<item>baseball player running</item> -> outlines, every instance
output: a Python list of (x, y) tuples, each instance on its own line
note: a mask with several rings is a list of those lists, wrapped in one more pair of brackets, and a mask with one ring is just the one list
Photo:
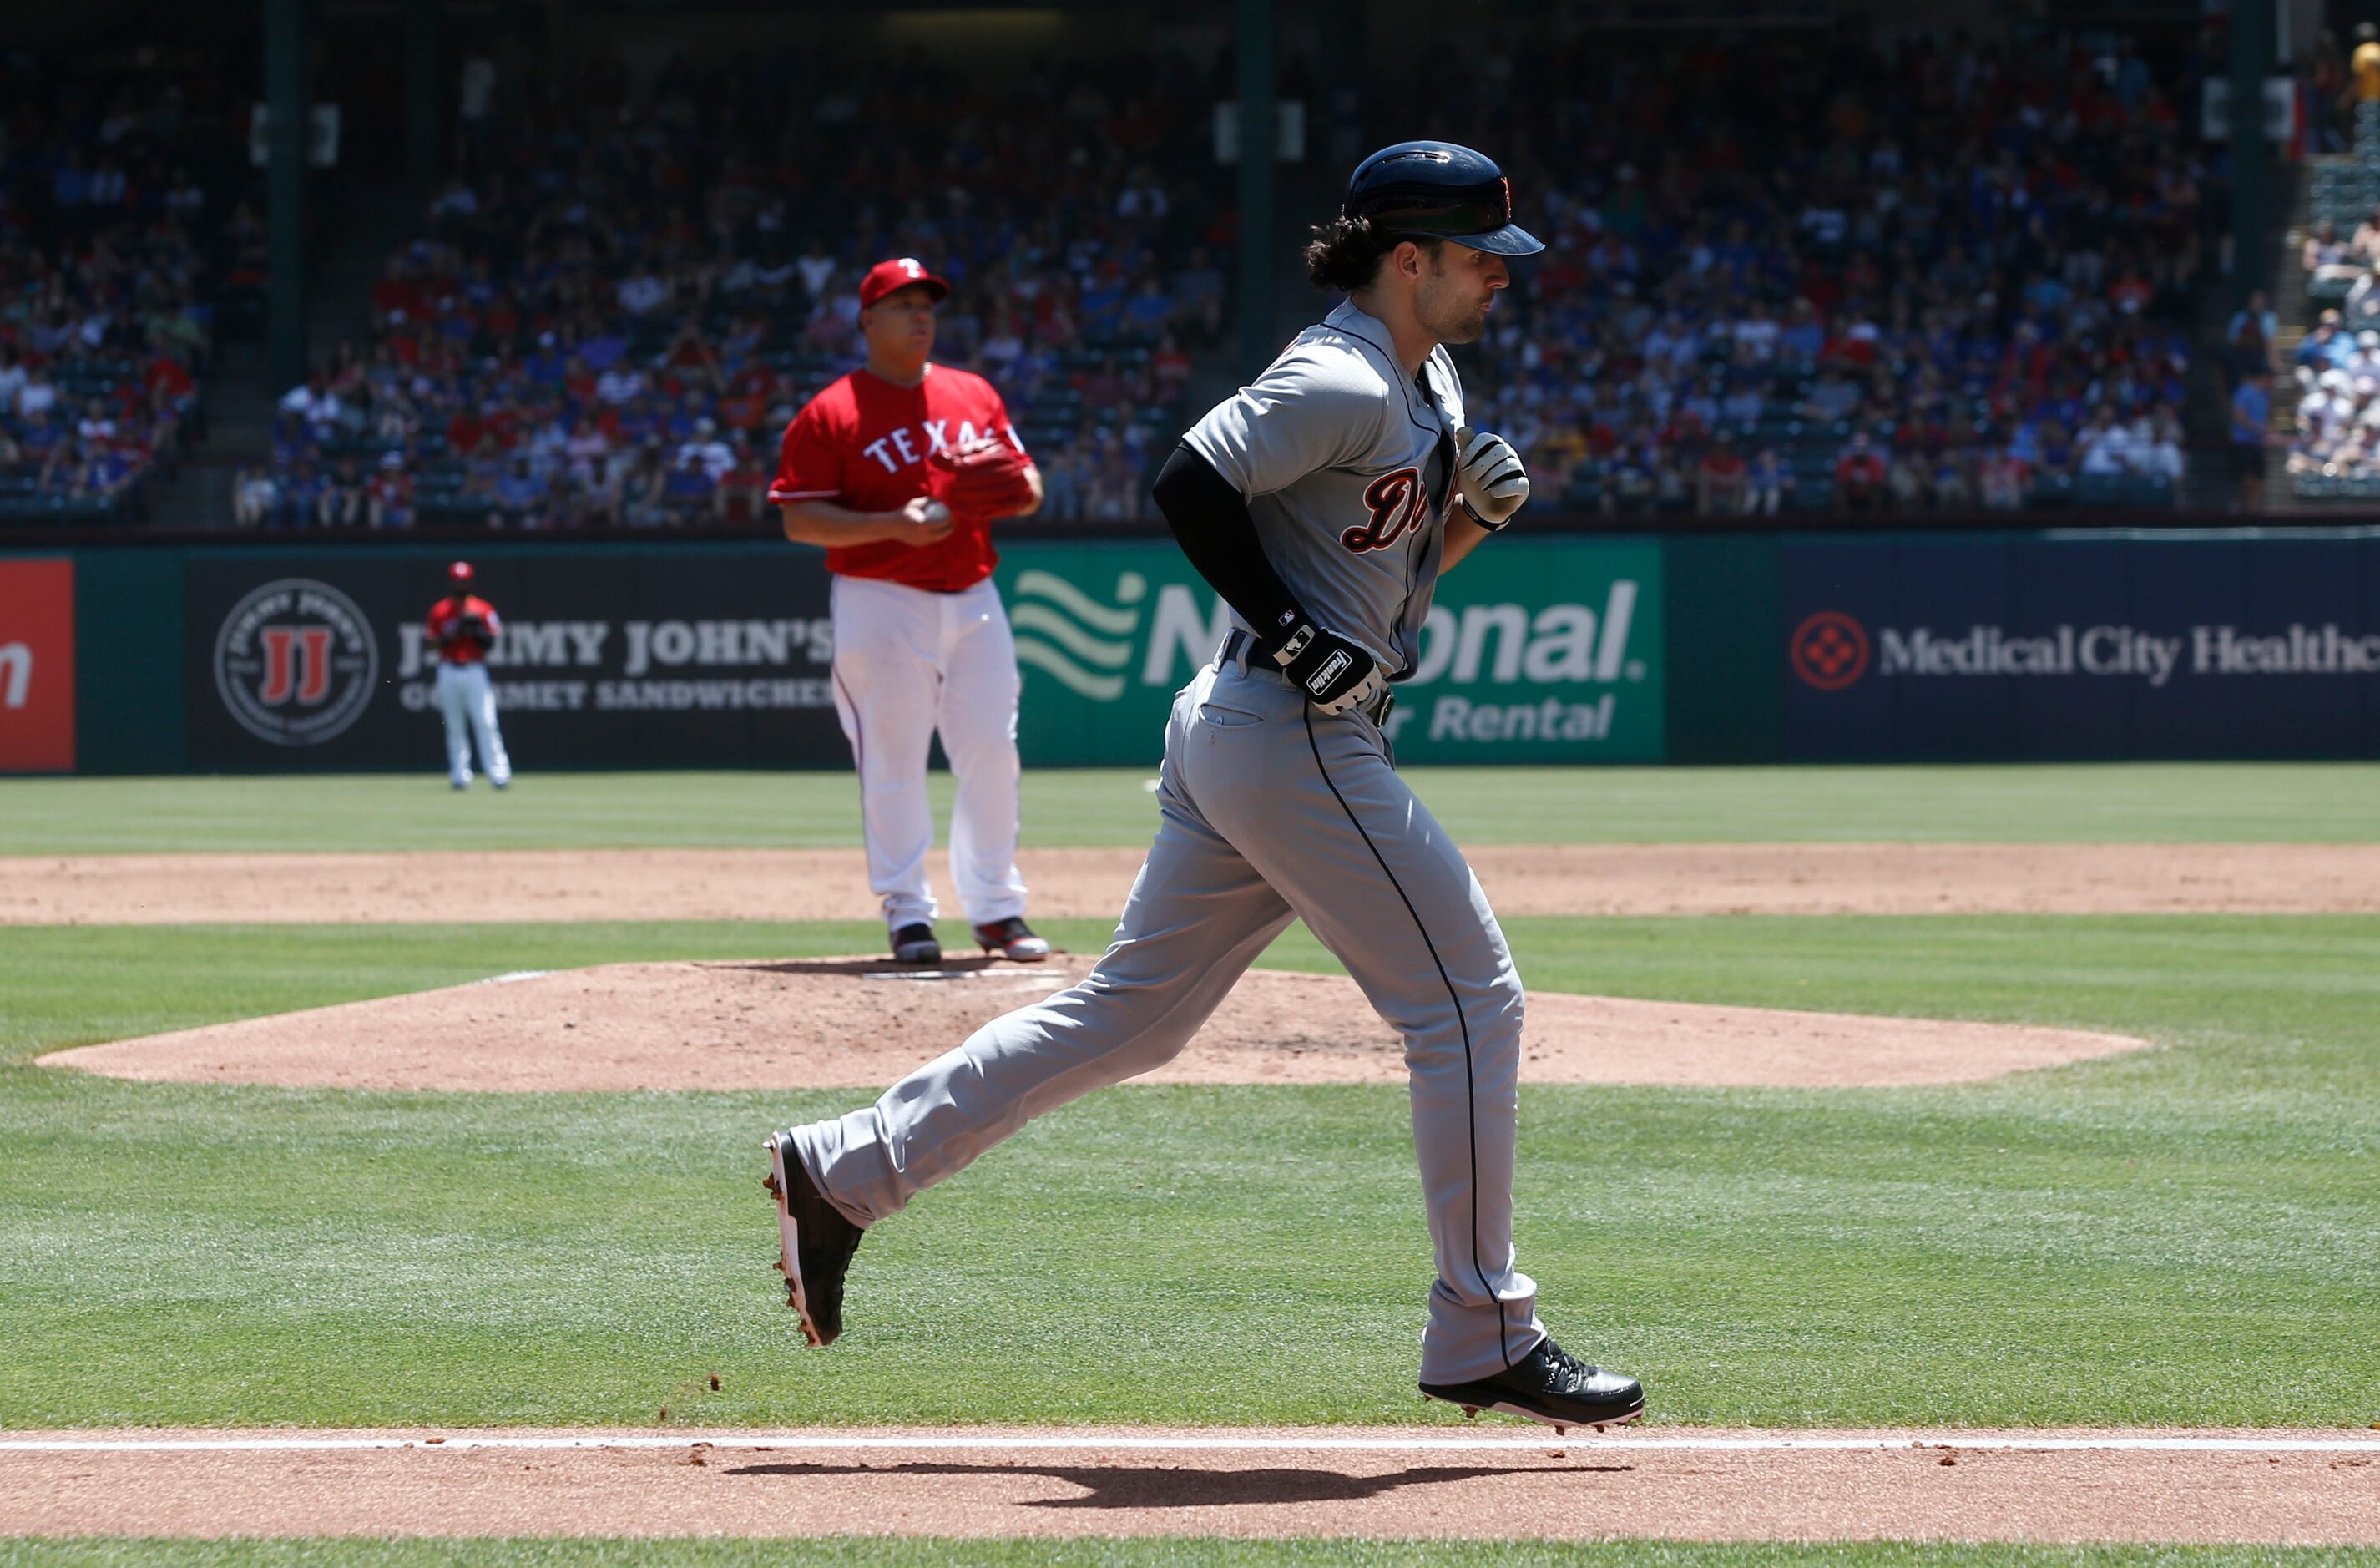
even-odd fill
[(1516, 1269), (1511, 1227), (1523, 989), (1499, 926), (1464, 857), (1394, 771), (1383, 733), (1391, 681), (1413, 671), (1437, 577), (1512, 518), (1530, 492), (1518, 456), (1501, 437), (1464, 428), (1461, 387), (1445, 345), (1478, 339), (1514, 257), (1543, 249), (1512, 221), (1509, 184), (1490, 159), (1450, 143), (1407, 142), (1376, 152), (1354, 172), (1340, 216), (1305, 251), (1311, 278), (1351, 298), (1297, 337), (1256, 382), (1215, 407), (1188, 432), (1157, 480), (1154, 495), (1188, 558), (1232, 609), (1233, 630), (1172, 707), (1158, 794), (1161, 824), (1110, 947), (1085, 982), (990, 1024), (857, 1112), (775, 1135), (768, 1142), (789, 1297), (812, 1343), (837, 1337), (847, 1263), (865, 1232), (1041, 1113), (1172, 1060), (1254, 960), (1293, 918), (1303, 918), (1406, 1040), (1413, 1119), (1436, 1261), (1419, 1369), (1424, 1395), (1561, 1426), (1629, 1421), (1643, 1412), (1638, 1381), (1583, 1363), (1557, 1347), (1536, 1318), (1535, 1282)]
[(986, 951), (1029, 962), (1046, 958), (1050, 947), (1024, 921), (1027, 890), (1016, 865), (1020, 770), (1015, 735), (1020, 681), (1011, 632), (991, 573), (997, 562), (988, 525), (1039, 508), (1042, 486), (995, 388), (970, 371), (931, 363), (936, 308), (950, 287), (912, 258), (898, 258), (874, 266), (859, 285), (866, 364), (822, 389), (788, 425), (769, 500), (782, 508), (788, 540), (827, 547), (832, 584), (834, 699), (861, 783), (863, 827), (871, 887), (880, 899), (896, 959), (931, 965), (942, 957), (932, 926), (938, 909), (925, 869), (933, 834), (926, 782), (929, 745), (937, 730), (957, 783), (949, 842), (953, 882), (977, 940)]
[(447, 570), (454, 590), (432, 605), (425, 624), (425, 637), (439, 660), (433, 689), (443, 721), (451, 787), (468, 791), (472, 780), (471, 746), (476, 737), (480, 765), (496, 789), (508, 788), (512, 771), (498, 724), (496, 707), (485, 661), (503, 628), (494, 606), (470, 590), (476, 574), (468, 562), (457, 560)]

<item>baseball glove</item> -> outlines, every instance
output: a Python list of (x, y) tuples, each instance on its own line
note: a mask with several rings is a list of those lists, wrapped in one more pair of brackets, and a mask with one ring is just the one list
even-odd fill
[(1036, 503), (1027, 473), (1031, 461), (1008, 442), (997, 436), (988, 436), (935, 453), (928, 460), (928, 493), (958, 514), (992, 518), (1010, 517), (1030, 510)]

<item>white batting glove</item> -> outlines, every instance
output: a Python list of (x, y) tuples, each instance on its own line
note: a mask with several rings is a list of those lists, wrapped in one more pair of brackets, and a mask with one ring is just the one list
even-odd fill
[(1493, 432), (1475, 432), (1467, 426), (1457, 428), (1457, 483), (1466, 511), (1478, 525), (1492, 531), (1503, 528), (1531, 496), (1530, 482), (1517, 452), (1506, 439)]

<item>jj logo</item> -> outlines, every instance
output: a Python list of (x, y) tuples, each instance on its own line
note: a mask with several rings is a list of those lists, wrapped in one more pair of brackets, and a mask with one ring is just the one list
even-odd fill
[(213, 660), (216, 687), (228, 712), (245, 729), (263, 740), (285, 747), (321, 744), (347, 730), (367, 707), (378, 683), (378, 651), (370, 624), (354, 602), (335, 588), (314, 579), (290, 578), (269, 583), (244, 596), (225, 616), (217, 634)]
[[(310, 707), (322, 701), (330, 686), (332, 633), (328, 626), (274, 626), (265, 627), (261, 636), (265, 657), (265, 675), (257, 699), (270, 708), (284, 705), (294, 696), (298, 704)], [(293, 679), (293, 668), (299, 672)]]

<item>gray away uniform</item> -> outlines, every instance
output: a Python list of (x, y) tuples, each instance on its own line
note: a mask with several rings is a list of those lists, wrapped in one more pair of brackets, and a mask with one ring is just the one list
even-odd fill
[[(895, 1084), (874, 1106), (792, 1134), (822, 1195), (861, 1225), (892, 1214), (1041, 1113), (1170, 1062), (1292, 918), (1302, 918), (1405, 1040), (1413, 1118), (1436, 1258), (1421, 1380), (1451, 1384), (1492, 1377), (1524, 1356), (1545, 1334), (1534, 1313), (1536, 1285), (1514, 1267), (1511, 1220), (1523, 990), (1497, 921), (1462, 853), (1393, 770), (1379, 725), (1366, 713), (1318, 714), (1242, 629), (1175, 699), (1158, 789), (1161, 824), (1107, 952), (1083, 983), (984, 1026), (961, 1046)], [(1418, 387), (1397, 365), (1387, 329), (1350, 303), (1303, 333), (1255, 383), (1212, 409), (1184, 439), (1247, 500), (1268, 558), (1314, 622), (1374, 649), (1390, 673), (1411, 670), (1440, 565), (1461, 392), (1449, 355), (1434, 349)]]

